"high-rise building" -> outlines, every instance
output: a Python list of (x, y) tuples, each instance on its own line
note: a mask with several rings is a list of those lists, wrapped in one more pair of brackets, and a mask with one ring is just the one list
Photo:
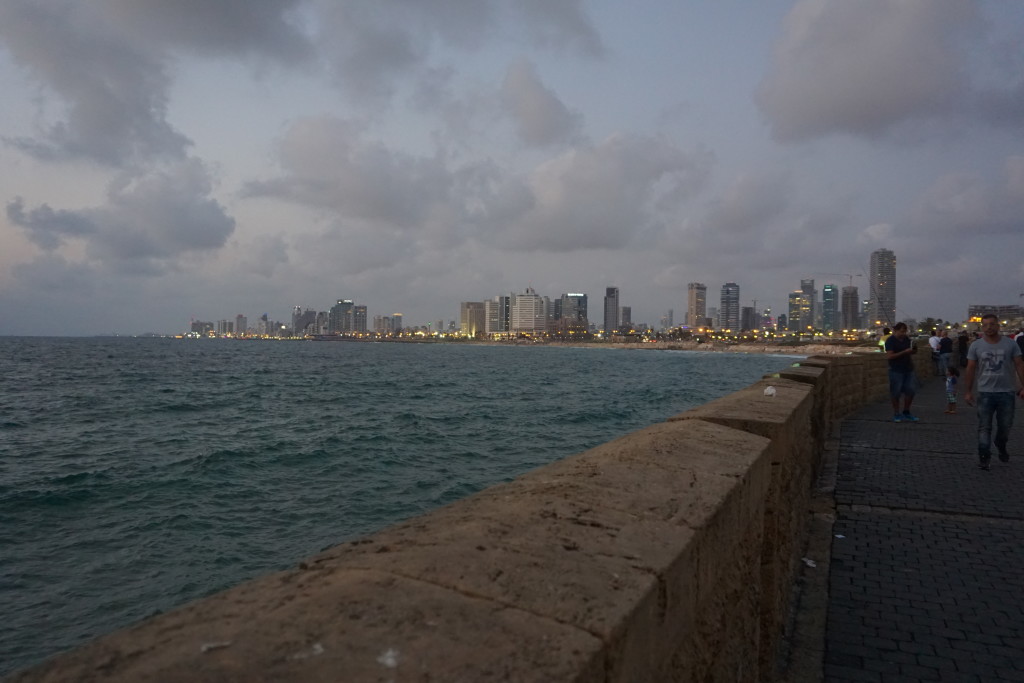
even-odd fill
[(312, 329), (315, 326), (317, 313), (311, 309), (305, 309), (305, 311), (299, 306), (294, 306), (292, 314), (292, 330), (294, 335), (301, 336)]
[(806, 303), (803, 292), (798, 290), (790, 293), (788, 297), (788, 314), (787, 318), (788, 322), (787, 330), (793, 332), (798, 332), (803, 330), (802, 326), (803, 322)]
[(511, 297), (499, 295), (485, 301), (484, 304), (485, 315), (484, 330), (487, 335), (503, 334), (509, 332), (510, 326), (510, 313)]
[(707, 326), (706, 285), (698, 282), (692, 282), (688, 284), (688, 306), (686, 324), (691, 328), (699, 328)]
[(896, 314), (896, 259), (893, 251), (882, 248), (871, 253), (870, 262), (870, 270), (869, 295), (871, 320), (867, 321), (868, 326), (892, 327), (897, 321)]
[(471, 337), (475, 337), (478, 333), (484, 333), (486, 325), (485, 305), (484, 302), (462, 302), (460, 308), (460, 332), (464, 335)]
[(801, 318), (800, 322), (802, 330), (813, 330), (815, 326), (816, 311), (815, 310), (815, 304), (817, 300), (817, 293), (814, 279), (801, 279), (801, 291), (805, 302), (801, 312)]
[(559, 314), (556, 327), (557, 331), (561, 333), (571, 332), (575, 334), (588, 332), (588, 319), (587, 315), (588, 299), (586, 293), (563, 293), (559, 300)]
[(851, 286), (842, 287), (842, 328), (845, 330), (860, 329), (859, 295), (857, 286)]
[(561, 297), (561, 307), (560, 318), (584, 323), (584, 326), (588, 319), (588, 298), (586, 293), (564, 293)]
[(537, 294), (532, 288), (528, 287), (523, 294), (513, 294), (511, 298), (510, 321), (510, 332), (517, 333), (539, 334), (546, 332), (549, 306), (549, 300)]
[(720, 329), (729, 330), (736, 332), (740, 331), (740, 289), (737, 283), (731, 282), (726, 282), (721, 289), (721, 300), (719, 312), (719, 325)]
[(741, 307), (740, 328), (743, 331), (751, 331), (759, 328), (758, 319), (756, 309), (752, 306), (747, 307)]
[(620, 309), (620, 327), (626, 330), (632, 329), (631, 307), (627, 306), (622, 306)]
[(240, 335), (247, 333), (247, 319), (245, 315), (240, 314), (235, 317), (235, 334)]
[(364, 305), (355, 305), (352, 310), (352, 332), (364, 333), (367, 332), (367, 307)]
[(604, 299), (604, 332), (606, 336), (610, 335), (617, 331), (620, 326), (620, 322), (619, 291), (617, 287), (607, 287)]
[(839, 293), (835, 284), (827, 284), (823, 287), (822, 310), (822, 329), (827, 332), (836, 330), (839, 319)]
[(337, 300), (336, 304), (332, 306), (329, 312), (328, 331), (335, 334), (351, 332), (353, 329), (352, 311), (354, 304), (352, 300)]
[(397, 334), (401, 332), (403, 328), (403, 317), (401, 313), (395, 313), (391, 315), (392, 331)]
[(669, 309), (662, 317), (660, 321), (660, 327), (662, 331), (666, 331), (671, 329), (674, 325), (674, 309)]

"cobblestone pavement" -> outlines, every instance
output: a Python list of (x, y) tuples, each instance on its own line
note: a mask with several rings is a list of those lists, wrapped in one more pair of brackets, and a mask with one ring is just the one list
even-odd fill
[(888, 401), (872, 405), (842, 421), (835, 492), (836, 516), (832, 539), (823, 680), (830, 681), (1024, 681), (1024, 405), (1019, 400), (1010, 439), (1011, 462), (1002, 464), (993, 454), (990, 472), (977, 469), (975, 410), (961, 403), (956, 415), (946, 415), (942, 382), (938, 378), (923, 384), (913, 407), (920, 423), (893, 423)]

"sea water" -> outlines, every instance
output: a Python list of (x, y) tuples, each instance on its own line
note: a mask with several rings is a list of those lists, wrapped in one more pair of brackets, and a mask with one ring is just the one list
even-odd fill
[(0, 338), (0, 676), (97, 636), (264, 573), (283, 569), (322, 549), (422, 513), (741, 388), (794, 362), (792, 358), (764, 355), (533, 346), (106, 338)]

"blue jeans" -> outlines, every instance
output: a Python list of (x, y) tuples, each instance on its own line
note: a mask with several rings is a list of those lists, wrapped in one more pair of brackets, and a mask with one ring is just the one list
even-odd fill
[(888, 372), (890, 395), (892, 399), (898, 399), (901, 395), (906, 396), (913, 397), (915, 393), (916, 378), (913, 370), (907, 371), (895, 370), (890, 368)]
[(1006, 450), (1009, 433), (1013, 423), (1015, 407), (1015, 394), (1011, 392), (979, 392), (977, 404), (978, 426), (978, 451), (980, 456), (986, 457), (990, 455), (992, 439), (992, 421), (995, 416), (996, 428), (994, 441), (997, 448), (1001, 453)]

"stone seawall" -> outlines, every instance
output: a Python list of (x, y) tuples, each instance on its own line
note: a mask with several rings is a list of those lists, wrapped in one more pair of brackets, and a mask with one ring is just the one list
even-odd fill
[[(260, 578), (111, 634), (10, 678), (14, 681), (545, 681), (772, 680), (808, 518), (808, 504), (828, 423), (865, 403), (886, 396), (885, 356), (877, 354), (814, 356), (745, 389), (360, 540), (336, 546), (285, 571)], [(918, 368), (931, 371), (921, 354)]]

